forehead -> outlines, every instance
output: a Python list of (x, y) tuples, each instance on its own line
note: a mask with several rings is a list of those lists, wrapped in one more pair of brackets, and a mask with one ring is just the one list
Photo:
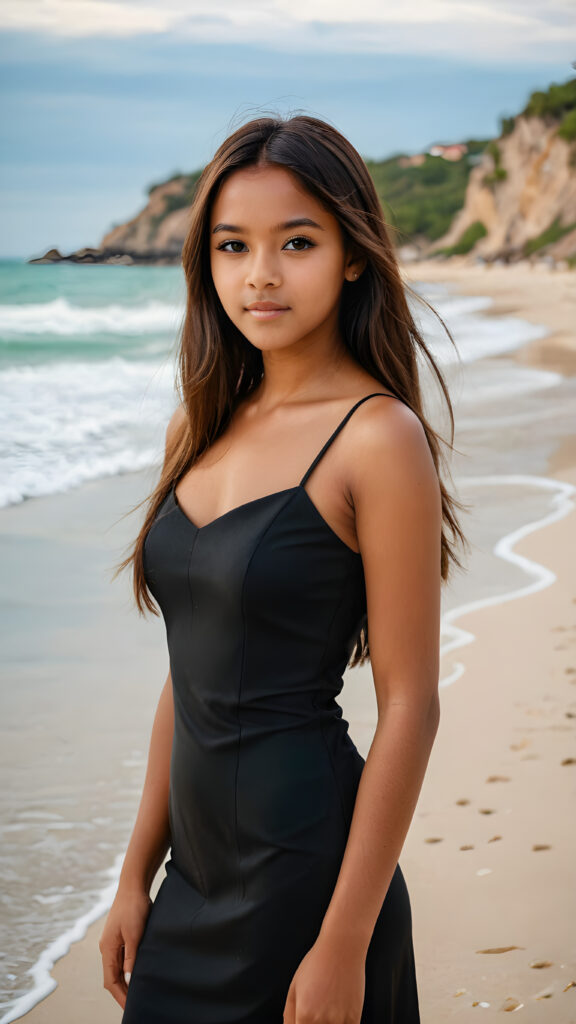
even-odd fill
[(284, 167), (272, 166), (241, 168), (232, 172), (219, 188), (212, 206), (211, 223), (234, 216), (237, 223), (244, 210), (253, 220), (256, 216), (260, 220), (274, 217), (275, 223), (279, 218), (279, 214), (314, 214), (316, 219), (323, 217), (325, 222), (331, 216), (316, 198), (307, 191), (297, 177)]

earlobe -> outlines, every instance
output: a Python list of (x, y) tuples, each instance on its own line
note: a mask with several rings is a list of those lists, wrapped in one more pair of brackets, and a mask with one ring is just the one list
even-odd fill
[(357, 281), (361, 276), (365, 268), (366, 261), (361, 259), (360, 259), (358, 255), (351, 257), (351, 260), (346, 272), (346, 280), (351, 283)]

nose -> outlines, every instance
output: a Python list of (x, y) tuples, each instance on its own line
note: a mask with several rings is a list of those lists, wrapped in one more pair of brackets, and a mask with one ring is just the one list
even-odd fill
[(262, 250), (258, 251), (254, 250), (248, 262), (246, 277), (246, 285), (260, 291), (268, 287), (277, 287), (281, 282), (281, 272), (277, 256), (269, 252)]

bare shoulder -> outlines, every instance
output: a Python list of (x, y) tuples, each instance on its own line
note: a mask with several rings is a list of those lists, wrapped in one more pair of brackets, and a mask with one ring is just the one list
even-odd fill
[(390, 494), (390, 488), (413, 492), (415, 496), (424, 497), (424, 489), (431, 501), (437, 501), (439, 490), (438, 475), (424, 428), (417, 414), (402, 401), (393, 396), (374, 398), (362, 404), (351, 418), (356, 421), (348, 439), (355, 457), (349, 459), (350, 473), (350, 488), (355, 506), (362, 502), (363, 497), (372, 501), (379, 495)]
[(166, 446), (169, 447), (174, 444), (181, 434), (183, 427), (187, 420), (187, 414), (183, 405), (179, 404), (173, 413), (168, 423), (166, 430)]

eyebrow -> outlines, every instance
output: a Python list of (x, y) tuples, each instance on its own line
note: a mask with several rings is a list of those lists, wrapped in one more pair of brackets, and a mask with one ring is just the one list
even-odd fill
[[(307, 226), (317, 228), (324, 231), (324, 228), (312, 219), (305, 217), (298, 217), (276, 225), (273, 230), (280, 231), (302, 226)], [(246, 229), (236, 225), (222, 223), (218, 223), (213, 229), (212, 234), (223, 232), (244, 233)]]

